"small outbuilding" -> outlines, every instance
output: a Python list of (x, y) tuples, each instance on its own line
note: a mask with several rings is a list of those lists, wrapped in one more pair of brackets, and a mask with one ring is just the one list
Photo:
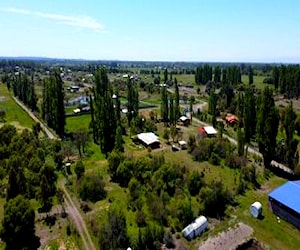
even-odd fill
[(252, 205), (251, 203), (250, 210), (250, 214), (255, 218), (259, 218), (262, 214), (262, 204), (259, 202), (258, 201), (254, 202)]
[(78, 114), (82, 111), (78, 108), (76, 109), (74, 109), (73, 112), (74, 114)]
[(296, 181), (289, 181), (270, 192), (268, 196), (269, 206), (275, 215), (287, 221), (292, 224), (300, 230), (300, 180)]
[(236, 124), (239, 120), (237, 116), (233, 115), (229, 115), (227, 116), (226, 116), (225, 120), (227, 124), (232, 126)]
[(141, 133), (137, 135), (138, 140), (142, 143), (145, 147), (158, 148), (160, 147), (160, 143), (158, 135), (157, 137), (153, 132), (149, 132), (145, 133)]
[(199, 133), (208, 137), (213, 137), (217, 135), (217, 132), (213, 126), (202, 126), (198, 128), (198, 131)]
[(187, 149), (187, 142), (182, 140), (180, 141), (178, 141), (179, 146), (181, 150)]
[(195, 238), (205, 231), (207, 229), (208, 223), (207, 219), (205, 216), (201, 216), (197, 218), (196, 217), (195, 221), (194, 221), (182, 230), (184, 237), (190, 240), (194, 239)]
[(181, 116), (179, 119), (179, 120), (184, 126), (188, 126), (190, 123), (190, 118), (189, 118), (186, 116)]

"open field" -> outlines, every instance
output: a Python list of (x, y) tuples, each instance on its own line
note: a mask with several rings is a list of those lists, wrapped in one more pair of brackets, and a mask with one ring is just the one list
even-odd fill
[[(6, 113), (5, 121), (8, 123), (12, 124), (15, 126), (19, 129), (27, 128), (31, 128), (34, 122), (22, 108), (18, 106), (15, 102), (11, 97), (11, 95), (4, 84), (0, 83), (0, 109), (4, 109)], [(0, 120), (0, 125), (3, 124)]]
[(83, 115), (68, 117), (66, 117), (66, 124), (65, 128), (67, 132), (70, 132), (75, 131), (79, 129), (87, 129), (89, 128), (89, 124), (91, 119), (91, 115), (89, 114), (85, 114)]

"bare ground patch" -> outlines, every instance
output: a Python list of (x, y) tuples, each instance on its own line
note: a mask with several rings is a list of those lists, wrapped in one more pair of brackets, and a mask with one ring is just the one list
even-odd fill
[(236, 227), (232, 228), (229, 228), (229, 229), (218, 234), (217, 236), (208, 238), (207, 240), (198, 247), (198, 250), (217, 250), (230, 249), (234, 249), (241, 244), (249, 239), (253, 233), (253, 229), (249, 226), (243, 223), (238, 223)]

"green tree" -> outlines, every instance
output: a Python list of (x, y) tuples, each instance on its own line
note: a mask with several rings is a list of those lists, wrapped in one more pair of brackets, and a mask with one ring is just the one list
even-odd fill
[(253, 70), (251, 66), (249, 68), (249, 84), (253, 84)]
[(171, 124), (176, 124), (175, 112), (174, 105), (174, 100), (172, 95), (171, 94), (169, 101), (169, 120)]
[(54, 170), (53, 166), (50, 165), (47, 161), (41, 169), (40, 174), (40, 197), (42, 204), (42, 210), (49, 212), (52, 206), (52, 198), (56, 193), (56, 184), (57, 176)]
[(81, 160), (77, 161), (74, 169), (74, 170), (77, 177), (77, 181), (78, 180), (83, 176), (85, 171), (85, 167), (82, 161)]
[(254, 94), (254, 89), (249, 87), (248, 86), (245, 90), (244, 97), (244, 106), (243, 104), (244, 111), (243, 109), (244, 117), (243, 121), (245, 137), (245, 142), (249, 143), (251, 138), (255, 137), (256, 129), (256, 98)]
[(44, 119), (48, 126), (55, 130), (56, 133), (61, 137), (63, 137), (64, 133), (65, 120), (64, 99), (63, 82), (60, 76), (59, 72), (55, 71), (49, 78), (45, 78), (43, 82), (43, 91), (42, 114), (42, 118)]
[(214, 91), (214, 89), (211, 89), (208, 102), (208, 112), (212, 117), (212, 123), (214, 127), (216, 126), (216, 122), (217, 108), (217, 96)]
[(168, 72), (167, 68), (165, 68), (164, 73), (164, 83), (167, 83), (168, 79)]
[(104, 250), (117, 249), (122, 249), (125, 247), (129, 246), (129, 238), (127, 233), (126, 224), (126, 218), (124, 214), (120, 208), (111, 208), (108, 212), (108, 216), (107, 220), (103, 223), (99, 233), (99, 243), (100, 249)]
[(4, 206), (4, 217), (2, 221), (2, 228), (0, 234), (1, 238), (6, 244), (6, 249), (9, 250), (23, 249), (24, 250), (36, 249), (40, 246), (39, 239), (35, 235), (35, 215), (34, 211), (31, 207), (29, 200), (20, 195), (15, 198), (8, 201)]
[(296, 139), (294, 139), (295, 127), (296, 118), (297, 118), (296, 114), (293, 109), (293, 105), (291, 101), (290, 104), (286, 107), (285, 112), (283, 125), (285, 130), (286, 137), (285, 142), (285, 160), (290, 168), (292, 169), (296, 166), (298, 162), (298, 158), (297, 149), (298, 143)]
[(274, 66), (272, 70), (272, 74), (273, 82), (275, 90), (277, 90), (279, 85), (279, 72), (280, 74), (279, 69), (277, 66)]
[(108, 79), (107, 73), (106, 69), (102, 67), (96, 72), (95, 77), (94, 104), (95, 102), (95, 124), (94, 129), (98, 130), (96, 133), (100, 144), (101, 152), (108, 156), (108, 153), (112, 151), (115, 145), (115, 140), (117, 124), (116, 115), (114, 109), (114, 105), (112, 97), (113, 96), (112, 87)]
[(269, 166), (270, 163), (275, 153), (276, 141), (277, 134), (278, 130), (279, 120), (279, 116), (277, 108), (275, 106), (275, 102), (274, 102), (272, 90), (266, 87), (259, 97), (258, 105), (257, 118), (257, 139), (259, 147), (259, 151), (263, 154), (264, 162), (265, 166)]
[(164, 87), (162, 87), (161, 94), (161, 115), (163, 122), (164, 120), (164, 125), (167, 126), (169, 117), (169, 111), (168, 96), (167, 89), (164, 85)]
[(116, 132), (116, 136), (115, 149), (120, 152), (124, 152), (124, 141), (122, 135), (122, 129), (120, 125), (117, 128)]
[(178, 118), (179, 120), (180, 115), (180, 111), (179, 100), (180, 102), (179, 89), (177, 80), (176, 77), (174, 81), (175, 83), (175, 97), (174, 112), (174, 118), (176, 121), (176, 123)]
[(129, 78), (127, 84), (127, 107), (128, 113), (127, 111), (128, 124), (130, 125), (132, 120), (134, 120), (138, 115), (139, 96), (138, 95), (138, 88), (135, 81), (133, 79)]
[(104, 182), (102, 178), (98, 176), (84, 176), (81, 180), (80, 184), (79, 185), (79, 195), (81, 199), (85, 201), (88, 200), (94, 202), (105, 199), (107, 195)]
[(11, 156), (8, 162), (8, 165), (10, 169), (9, 172), (8, 182), (7, 193), (6, 199), (7, 201), (13, 198), (14, 198), (20, 194), (26, 194), (27, 189), (26, 184), (26, 180), (23, 167), (22, 164), (23, 161), (21, 157), (13, 155), (14, 156)]
[(243, 156), (244, 155), (245, 139), (244, 133), (241, 128), (238, 128), (237, 135), (238, 141), (237, 139), (238, 143), (238, 154), (239, 156)]

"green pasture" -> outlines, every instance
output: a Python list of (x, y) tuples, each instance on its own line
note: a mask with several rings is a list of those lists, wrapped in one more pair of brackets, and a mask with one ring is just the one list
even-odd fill
[[(11, 93), (7, 90), (6, 85), (0, 83), (0, 110), (4, 110), (6, 112), (5, 121), (7, 123), (13, 124), (15, 126), (19, 129), (26, 128), (31, 128), (34, 123), (33, 121), (23, 109), (19, 106), (16, 103), (11, 97)], [(0, 121), (0, 125), (3, 124), (3, 121)]]

